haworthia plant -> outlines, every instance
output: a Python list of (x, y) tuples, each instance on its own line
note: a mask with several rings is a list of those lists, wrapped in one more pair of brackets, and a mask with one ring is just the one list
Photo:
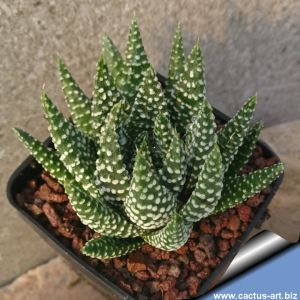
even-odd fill
[(48, 147), (20, 129), (15, 129), (15, 133), (41, 165), (64, 186), (71, 203), (82, 222), (102, 235), (87, 242), (83, 249), (83, 254), (101, 259), (120, 256), (137, 249), (145, 243), (167, 251), (175, 250), (182, 246), (188, 239), (194, 223), (208, 216), (225, 210), (241, 203), (271, 184), (284, 171), (281, 163), (243, 175), (241, 171), (250, 158), (262, 127), (261, 123), (250, 125), (256, 104), (256, 97), (251, 97), (237, 113), (220, 131), (216, 130), (215, 115), (205, 95), (204, 65), (198, 41), (185, 62), (180, 26), (176, 30), (170, 59), (169, 74), (164, 91), (147, 59), (136, 19), (133, 19), (129, 32), (126, 53), (124, 60), (110, 38), (106, 36), (103, 41), (103, 50), (97, 65), (94, 90), (91, 98), (84, 95), (63, 62), (59, 59), (59, 70), (66, 101), (71, 113), (72, 121), (64, 117), (46, 94), (42, 95), (42, 102), (55, 150)]

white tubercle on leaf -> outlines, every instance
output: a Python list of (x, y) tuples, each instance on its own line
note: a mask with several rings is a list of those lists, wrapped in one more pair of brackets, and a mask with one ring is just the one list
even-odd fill
[(67, 104), (74, 122), (85, 134), (90, 135), (92, 134), (91, 117), (91, 103), (87, 96), (83, 92), (73, 78), (71, 74), (66, 67), (63, 61), (60, 58), (58, 61), (59, 65), (60, 79), (65, 97), (65, 100)]
[(121, 147), (119, 143), (119, 137), (117, 131), (118, 123), (121, 116), (122, 103), (118, 103), (113, 108), (109, 114), (101, 130), (98, 152), (98, 157), (96, 161), (96, 170), (95, 174), (98, 185), (104, 192), (112, 196), (115, 200), (123, 201), (127, 198), (130, 182), (129, 175), (126, 169), (121, 151)]
[(180, 213), (186, 221), (192, 222), (196, 222), (212, 214), (221, 196), (223, 185), (223, 180), (224, 172), (222, 162), (222, 157), (219, 148), (216, 143), (206, 159), (198, 178), (195, 188), (191, 196), (180, 212)]
[(173, 214), (176, 208), (176, 199), (160, 182), (159, 178), (155, 171), (151, 159), (151, 155), (145, 138), (137, 153), (128, 197), (125, 202), (125, 209), (127, 214), (131, 220), (133, 222), (143, 229), (154, 229), (165, 225)]

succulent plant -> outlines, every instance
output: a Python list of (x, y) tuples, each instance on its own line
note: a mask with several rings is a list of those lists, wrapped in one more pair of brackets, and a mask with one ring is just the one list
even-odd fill
[(91, 98), (85, 95), (71, 75), (62, 60), (59, 60), (59, 71), (66, 102), (70, 111), (72, 120), (65, 118), (45, 93), (41, 96), (42, 102), (50, 133), (55, 149), (50, 148), (21, 129), (14, 129), (20, 139), (40, 164), (63, 185), (73, 207), (83, 223), (101, 235), (87, 242), (83, 249), (84, 254), (102, 259), (123, 255), (140, 247), (145, 243), (167, 251), (178, 249), (187, 241), (194, 223), (210, 215), (221, 212), (246, 200), (266, 187), (283, 172), (283, 165), (279, 163), (241, 176), (241, 170), (248, 161), (263, 126), (259, 122), (252, 127), (250, 123), (256, 104), (256, 97), (251, 97), (231, 120), (222, 129), (217, 130), (214, 112), (205, 95), (204, 65), (198, 41), (186, 60), (184, 56), (180, 27), (176, 31), (172, 48), (168, 76), (164, 89), (155, 72), (148, 62), (136, 20), (132, 20), (129, 33), (125, 58), (123, 59), (117, 48), (108, 37), (104, 37), (103, 50), (97, 65), (94, 91)]

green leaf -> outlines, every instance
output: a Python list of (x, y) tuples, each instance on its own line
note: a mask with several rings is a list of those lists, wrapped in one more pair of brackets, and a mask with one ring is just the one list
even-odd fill
[(223, 174), (224, 176), (222, 161), (222, 157), (219, 148), (216, 143), (213, 148), (209, 154), (204, 164), (199, 176), (195, 189), (192, 194), (190, 198), (180, 212), (184, 219), (189, 222), (196, 222), (210, 215), (214, 210), (221, 196), (222, 189), (223, 185)]
[(217, 137), (215, 133), (216, 126), (215, 123), (215, 118), (213, 113), (212, 108), (205, 98), (203, 105), (200, 111), (198, 116), (196, 116), (190, 126), (185, 138), (187, 158), (188, 170), (187, 172), (188, 176), (186, 186), (187, 190), (192, 190), (195, 186), (198, 179), (199, 174), (202, 168), (204, 163), (216, 142)]
[(136, 97), (130, 114), (128, 118), (126, 126), (129, 136), (133, 138), (137, 136), (144, 131), (148, 131), (153, 128), (155, 119), (157, 115), (161, 112), (167, 115), (167, 110), (166, 103), (162, 89), (160, 84), (152, 68), (149, 68), (146, 72), (144, 77), (138, 89), (138, 93)]
[(110, 73), (114, 79), (115, 83), (118, 88), (122, 88), (124, 85), (124, 62), (122, 57), (118, 49), (109, 37), (105, 35), (103, 39), (103, 57), (105, 61)]
[(82, 253), (93, 258), (104, 259), (119, 257), (138, 249), (144, 244), (143, 240), (140, 238), (129, 238), (125, 239), (119, 238), (114, 238), (106, 236), (101, 236), (103, 237), (98, 237), (87, 242), (83, 248)]
[(65, 187), (66, 192), (68, 195), (71, 203), (80, 219), (82, 223), (88, 226), (92, 229), (101, 234), (105, 235), (123, 237), (130, 237), (139, 236), (142, 232), (124, 216), (120, 213), (105, 203), (101, 197), (95, 198), (90, 195), (85, 191), (77, 184), (75, 186), (74, 182), (73, 184), (66, 184)]
[(271, 184), (282, 172), (283, 174), (284, 167), (282, 163), (278, 163), (270, 167), (267, 167), (239, 177), (227, 178), (224, 184), (222, 196), (216, 208), (215, 213), (219, 213), (235, 206), (238, 204), (243, 202)]
[(176, 85), (180, 77), (184, 70), (184, 61), (185, 63), (183, 44), (181, 29), (178, 24), (173, 40), (172, 49), (171, 51), (168, 72), (168, 77), (166, 81), (165, 95), (168, 101), (168, 110), (171, 116), (175, 114), (174, 110), (175, 96), (174, 94)]
[(92, 135), (91, 112), (91, 103), (88, 98), (83, 92), (73, 78), (70, 73), (67, 69), (63, 61), (59, 58), (59, 65), (60, 81), (61, 81), (66, 103), (70, 111), (73, 120), (77, 127), (81, 129), (85, 133), (88, 135)]
[(176, 213), (175, 213), (172, 218), (165, 227), (157, 231), (148, 234), (143, 236), (143, 238), (146, 242), (155, 247), (167, 251), (172, 251), (176, 250), (182, 246), (186, 243), (189, 237), (193, 227), (193, 223), (189, 223), (185, 221), (183, 217)]
[(226, 176), (231, 177), (239, 174), (239, 172), (248, 162), (253, 150), (254, 149), (258, 139), (260, 133), (263, 126), (261, 122), (258, 122), (248, 131), (245, 137), (243, 142), (234, 158), (234, 159), (229, 168), (227, 172)]
[(253, 115), (255, 108), (257, 100), (255, 95), (249, 99), (239, 111), (225, 126), (222, 130), (218, 132), (218, 143), (220, 147), (222, 155), (224, 168), (225, 172), (228, 169), (243, 142), (244, 138), (248, 131), (249, 125)]
[(14, 128), (14, 132), (18, 137), (24, 144), (34, 158), (42, 165), (45, 170), (51, 174), (51, 176), (58, 180), (63, 186), (65, 182), (73, 181), (73, 177), (68, 171), (57, 155), (56, 151), (48, 147), (44, 144), (36, 139), (26, 132), (21, 129)]
[(185, 181), (186, 169), (185, 161), (185, 157), (182, 145), (181, 146), (179, 135), (176, 133), (168, 151), (165, 155), (163, 161), (163, 165), (161, 169), (159, 169), (159, 173), (161, 177), (162, 183), (171, 191), (175, 194), (179, 193), (181, 191)]
[(62, 114), (52, 102), (45, 93), (42, 97), (42, 101), (46, 118), (49, 124), (48, 128), (53, 142), (61, 160), (69, 172), (74, 176), (76, 181), (81, 183), (84, 189), (92, 193), (96, 196), (100, 194), (94, 184), (94, 174), (96, 157), (95, 146), (90, 139), (75, 128), (70, 122), (66, 120)]
[(160, 112), (157, 116), (155, 120), (154, 128), (153, 130), (156, 141), (161, 152), (165, 153), (165, 155), (168, 151), (173, 138), (174, 133), (175, 135), (175, 131), (173, 128), (169, 119), (164, 113)]
[(102, 128), (100, 138), (100, 146), (98, 150), (98, 158), (96, 162), (96, 173), (95, 173), (97, 180), (96, 184), (103, 189), (105, 193), (112, 195), (114, 200), (120, 200), (124, 201), (128, 193), (130, 181), (128, 173), (123, 162), (123, 158), (119, 141), (119, 136), (117, 132), (117, 129), (122, 107), (122, 103), (118, 103), (113, 108), (109, 114), (103, 127)]
[(184, 71), (176, 85), (175, 92), (175, 96), (176, 100), (174, 103), (173, 108), (174, 112), (171, 116), (173, 122), (178, 130), (181, 134), (185, 133), (188, 125), (192, 122), (192, 118), (199, 113), (203, 102), (205, 98), (204, 93), (205, 95), (204, 68), (202, 59), (202, 55), (199, 43), (197, 43), (192, 50), (184, 67)]
[(161, 182), (171, 191), (175, 194), (178, 194), (181, 190), (185, 180), (186, 167), (185, 160), (185, 155), (183, 147), (179, 136), (177, 132), (171, 127), (171, 123), (167, 117), (160, 113), (157, 117), (155, 123), (154, 130), (154, 134), (156, 141), (157, 147), (157, 151), (161, 158), (161, 166), (158, 171), (161, 178)]
[(114, 105), (122, 100), (122, 97), (117, 89), (114, 84), (114, 81), (111, 75), (109, 74), (107, 66), (103, 58), (101, 57), (98, 62), (97, 66), (97, 70), (95, 78), (95, 86), (93, 94), (92, 106), (91, 113), (92, 121), (92, 125), (94, 132), (94, 136), (98, 139), (100, 138), (101, 128), (104, 123), (105, 119), (110, 111)]
[(176, 208), (176, 199), (165, 187), (160, 184), (159, 178), (154, 169), (146, 139), (144, 139), (137, 153), (128, 198), (125, 202), (125, 209), (127, 214), (131, 220), (133, 222), (142, 228), (147, 229), (152, 229), (160, 227), (166, 224)]
[(142, 80), (144, 73), (150, 66), (145, 52), (137, 22), (135, 18), (133, 18), (131, 24), (129, 32), (126, 50), (125, 55), (125, 73), (127, 80), (127, 86), (124, 87), (123, 92), (126, 98), (130, 103), (134, 100), (138, 87)]

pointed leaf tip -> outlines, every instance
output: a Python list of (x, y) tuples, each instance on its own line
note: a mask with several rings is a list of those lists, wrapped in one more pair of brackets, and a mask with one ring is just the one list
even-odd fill
[(128, 101), (132, 103), (136, 94), (137, 89), (143, 78), (143, 74), (150, 65), (144, 48), (141, 36), (138, 25), (135, 19), (133, 19), (130, 26), (126, 48), (125, 55), (125, 62), (124, 73), (127, 77), (126, 81), (127, 81), (126, 85), (123, 90), (125, 97)]
[(144, 76), (138, 88), (136, 97), (132, 107), (131, 112), (126, 122), (126, 128), (129, 135), (133, 140), (140, 134), (144, 131), (148, 131), (152, 129), (154, 125), (155, 119), (159, 112), (163, 112), (167, 114), (167, 104), (164, 97), (163, 91), (154, 71), (152, 67), (148, 67), (145, 71)]
[(125, 201), (127, 194), (130, 180), (129, 175), (123, 160), (122, 149), (119, 142), (119, 136), (116, 129), (118, 118), (118, 113), (121, 106), (116, 104), (108, 117), (104, 125), (101, 130), (101, 134), (99, 139), (100, 145), (97, 153), (98, 157), (96, 161), (96, 170), (95, 175), (99, 182), (99, 188), (102, 189), (111, 196), (114, 200)]
[(192, 122), (193, 117), (197, 115), (201, 109), (203, 102), (205, 99), (205, 89), (204, 68), (201, 50), (199, 45), (195, 45), (191, 51), (187, 61), (183, 66), (183, 70), (178, 78), (176, 83), (174, 86), (174, 92), (171, 92), (174, 94), (172, 106), (171, 113), (173, 123), (175, 124), (181, 134), (185, 133), (188, 125)]
[(21, 130), (20, 128), (14, 127), (10, 129), (12, 130), (12, 132), (17, 135), (19, 135)]
[(106, 63), (110, 73), (112, 76), (114, 80), (115, 85), (121, 90), (123, 89), (126, 81), (125, 79), (125, 75), (124, 62), (122, 57), (118, 49), (118, 48), (109, 37), (110, 36), (105, 35), (103, 39), (103, 57)]
[(250, 122), (253, 117), (257, 101), (256, 96), (251, 96), (245, 103), (242, 107), (235, 115), (235, 116), (226, 123), (223, 129), (218, 132), (218, 141), (222, 154), (225, 171), (228, 169), (239, 149), (243, 143), (245, 137), (249, 129)]
[(252, 103), (253, 106), (254, 104), (254, 107), (257, 103), (257, 94), (256, 94), (252, 96), (251, 96), (248, 101), (248, 102)]
[(13, 128), (13, 130), (19, 139), (25, 146), (31, 154), (44, 168), (47, 171), (62, 184), (64, 184), (68, 181), (72, 180), (72, 177), (58, 157), (53, 149), (49, 148), (43, 143), (39, 141), (26, 132), (21, 129), (17, 128)]
[(146, 229), (152, 229), (160, 227), (166, 224), (176, 208), (176, 199), (160, 182), (159, 177), (154, 168), (150, 152), (147, 144), (144, 139), (141, 145), (136, 156), (136, 160), (134, 165), (133, 176), (130, 185), (129, 193), (125, 203), (125, 209), (127, 214), (131, 221), (135, 223), (140, 227)]
[(52, 103), (50, 99), (46, 93), (42, 93), (41, 95), (41, 99), (42, 105), (44, 109), (44, 112), (47, 119), (47, 114), (48, 116), (49, 111), (54, 104)]
[(58, 55), (57, 56), (57, 63), (59, 67), (63, 65), (64, 65), (63, 59)]
[(64, 63), (60, 60), (59, 67), (59, 77), (62, 87), (66, 103), (70, 111), (73, 120), (77, 127), (89, 136), (92, 135), (91, 112), (91, 103), (88, 97), (84, 93), (76, 82), (67, 68)]

